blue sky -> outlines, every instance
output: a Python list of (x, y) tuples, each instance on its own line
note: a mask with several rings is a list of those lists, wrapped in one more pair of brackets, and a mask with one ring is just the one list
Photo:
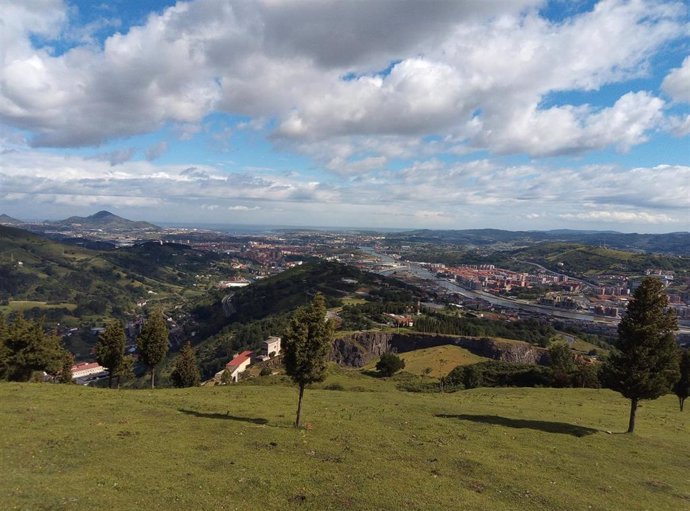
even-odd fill
[(387, 227), (542, 229), (571, 228), (650, 232), (690, 230), (690, 15), (687, 1), (588, 1), (495, 0), (491, 2), (396, 0), (361, 2), (286, 0), (164, 2), (25, 0), (0, 2), (0, 212), (23, 219), (58, 218), (105, 209), (129, 218), (161, 222)]

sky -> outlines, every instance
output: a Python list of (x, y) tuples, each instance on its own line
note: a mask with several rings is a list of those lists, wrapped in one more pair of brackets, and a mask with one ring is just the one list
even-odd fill
[(24, 220), (55, 219), (107, 210), (127, 218), (152, 222), (451, 229), (492, 228), (515, 230), (578, 229), (632, 232), (690, 231), (690, 2), (648, 0), (432, 0), (193, 0), (184, 2), (117, 0), (0, 0), (0, 212)]

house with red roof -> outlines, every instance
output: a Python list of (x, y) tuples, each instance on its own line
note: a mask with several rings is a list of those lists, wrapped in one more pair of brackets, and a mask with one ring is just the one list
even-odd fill
[(247, 369), (251, 362), (252, 351), (244, 351), (232, 357), (234, 358), (227, 363), (225, 369), (216, 374), (216, 378), (220, 379), (225, 371), (227, 371), (229, 375), (229, 380), (236, 383), (239, 379), (239, 375)]

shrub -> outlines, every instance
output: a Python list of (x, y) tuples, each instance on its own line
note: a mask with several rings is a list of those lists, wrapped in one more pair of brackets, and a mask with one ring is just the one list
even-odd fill
[(405, 362), (400, 357), (393, 353), (384, 353), (379, 360), (376, 365), (376, 370), (383, 376), (387, 376), (389, 377), (405, 367)]

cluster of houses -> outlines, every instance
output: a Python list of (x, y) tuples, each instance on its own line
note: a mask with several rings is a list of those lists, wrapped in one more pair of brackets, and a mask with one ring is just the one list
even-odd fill
[[(281, 354), (281, 338), (276, 336), (270, 336), (263, 344), (261, 352), (257, 354), (251, 351), (244, 351), (234, 356), (226, 365), (224, 369), (215, 374), (213, 380), (220, 383), (223, 379), (223, 373), (228, 372), (225, 381), (232, 382), (238, 382), (242, 373), (248, 369), (251, 364), (269, 360)], [(72, 380), (78, 384), (87, 384), (108, 376), (108, 369), (102, 366), (97, 362), (81, 362), (72, 366)]]
[(251, 351), (244, 351), (234, 356), (226, 365), (224, 369), (215, 374), (214, 381), (219, 382), (223, 380), (223, 373), (227, 374), (225, 381), (234, 383), (239, 381), (241, 374), (247, 370), (252, 363), (269, 360), (281, 354), (281, 337), (272, 336), (263, 342), (261, 353), (256, 355)]

